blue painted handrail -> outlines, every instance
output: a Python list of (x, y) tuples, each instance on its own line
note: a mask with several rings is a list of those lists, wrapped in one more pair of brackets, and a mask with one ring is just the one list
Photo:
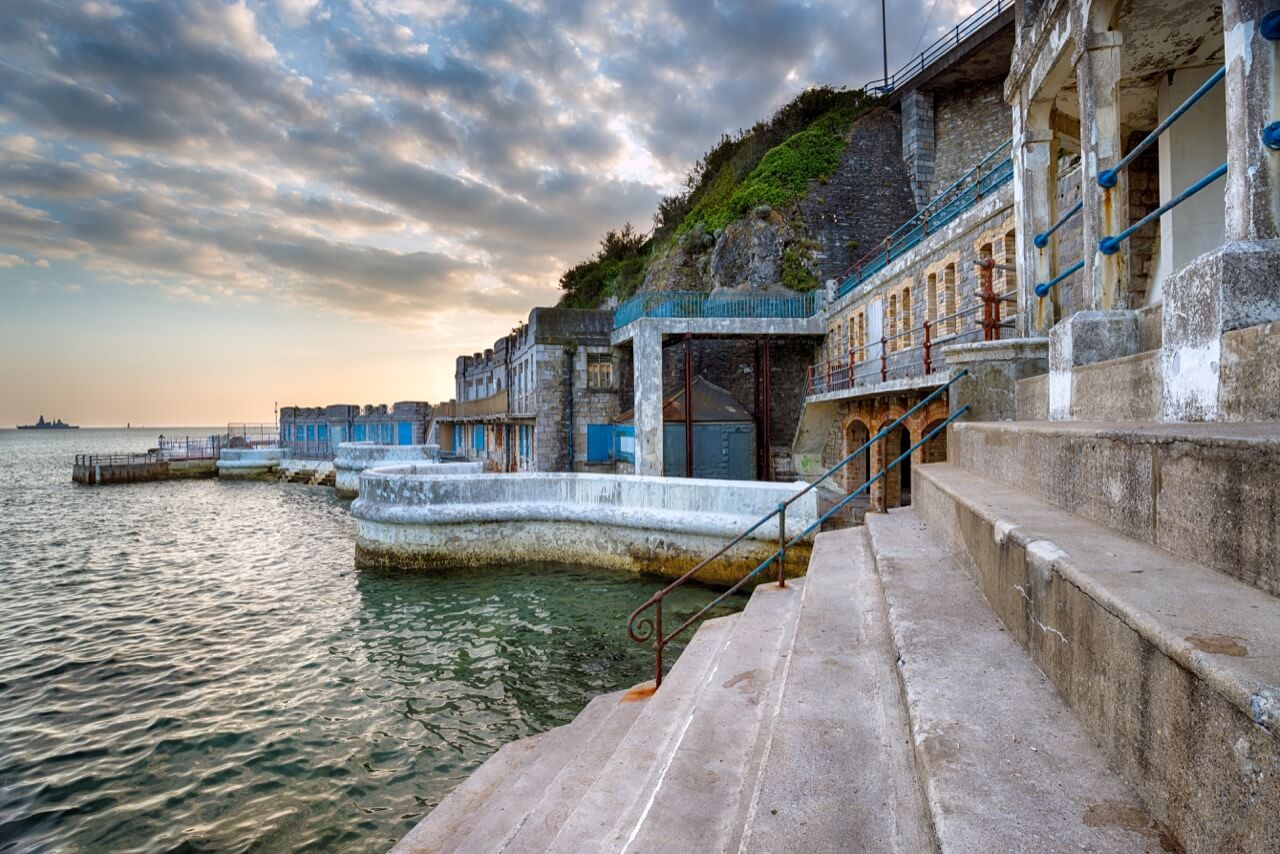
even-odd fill
[(619, 329), (642, 317), (683, 318), (758, 318), (801, 319), (813, 316), (821, 306), (821, 291), (783, 295), (751, 295), (682, 291), (655, 291), (639, 294), (616, 308), (614, 315), (614, 328)]
[(1099, 251), (1106, 256), (1116, 253), (1120, 247), (1120, 243), (1145, 225), (1157, 219), (1162, 215), (1197, 193), (1226, 174), (1228, 163), (1224, 163), (1177, 196), (1162, 205), (1117, 235), (1104, 237), (1099, 243)]
[(1083, 206), (1083, 199), (1077, 203), (1044, 232), (1035, 235), (1033, 242), (1036, 247), (1042, 249), (1047, 246), (1049, 237), (1074, 216), (1082, 210)]
[(1034, 290), (1037, 296), (1042, 298), (1047, 296), (1054, 287), (1066, 278), (1082, 269), (1084, 265), (1084, 261), (1080, 260), (1049, 281), (1035, 285)]
[(1217, 71), (1136, 146), (1113, 168), (1099, 173), (1097, 180), (1099, 186), (1105, 189), (1114, 188), (1118, 181), (1118, 173), (1125, 168), (1191, 107), (1218, 83), (1224, 79), (1226, 70), (1225, 66)]
[[(869, 449), (877, 442), (889, 436), (910, 417), (946, 391), (960, 379), (969, 375), (967, 370), (962, 370), (892, 422), (886, 425), (858, 449), (830, 468), (821, 476), (762, 517), (715, 553), (702, 561), (652, 596), (632, 612), (627, 622), (628, 634), (634, 642), (642, 643), (655, 639), (655, 688), (661, 685), (663, 673), (663, 649), (670, 641), (702, 618), (721, 602), (774, 562), (779, 561), (779, 584), (784, 580), (786, 550), (794, 546), (814, 531), (856, 496), (861, 494), (916, 450), (969, 410), (968, 404), (954, 412), (901, 455), (810, 525), (800, 534), (788, 540), (786, 536), (786, 508)], [(720, 557), (776, 516), (779, 520), (779, 549), (714, 600), (686, 619), (670, 633), (663, 633), (663, 601), (670, 592), (687, 582), (710, 563)], [(641, 617), (652, 607), (653, 614)]]

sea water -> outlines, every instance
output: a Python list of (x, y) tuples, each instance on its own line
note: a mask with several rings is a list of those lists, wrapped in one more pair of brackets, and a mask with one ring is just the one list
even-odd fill
[[(592, 697), (650, 677), (652, 651), (627, 639), (625, 617), (663, 582), (610, 571), (562, 566), (499, 567), (441, 574), (392, 573), (353, 568), (354, 524), (331, 489), (290, 484), (207, 480), (96, 487), (74, 485), (69, 478), (74, 453), (142, 451), (158, 434), (203, 436), (212, 430), (84, 430), (0, 432), (0, 851), (384, 851), (502, 744), (570, 722)], [(693, 587), (668, 603), (667, 624), (713, 598)]]

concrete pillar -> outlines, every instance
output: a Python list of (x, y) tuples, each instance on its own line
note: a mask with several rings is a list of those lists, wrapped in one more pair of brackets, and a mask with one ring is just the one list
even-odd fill
[(635, 322), (636, 331), (633, 337), (633, 358), (635, 429), (635, 470), (638, 475), (663, 476), (663, 435), (662, 336), (653, 322), (642, 319)]
[[(1224, 381), (1229, 381), (1230, 371), (1242, 372), (1245, 355), (1224, 353), (1224, 334), (1280, 320), (1280, 293), (1275, 284), (1280, 264), (1280, 153), (1263, 145), (1263, 129), (1280, 118), (1280, 73), (1277, 68), (1277, 42), (1266, 39), (1261, 31), (1264, 16), (1274, 4), (1260, 0), (1225, 0), (1223, 7), (1226, 63), (1225, 102), (1228, 171), (1225, 192), (1225, 246), (1194, 259), (1163, 284), (1162, 341), (1162, 416), (1167, 421), (1209, 421), (1250, 416), (1222, 409)], [(1238, 393), (1266, 395), (1268, 390), (1245, 390)]]
[(914, 199), (919, 210), (932, 198), (935, 167), (935, 126), (933, 96), (928, 90), (915, 89), (903, 96), (901, 104), (903, 158), (910, 172)]
[(1280, 238), (1280, 152), (1262, 145), (1262, 132), (1269, 124), (1280, 121), (1280, 63), (1277, 56), (1277, 41), (1267, 40), (1260, 31), (1263, 17), (1270, 11), (1278, 11), (1273, 0), (1225, 0), (1223, 6), (1226, 64), (1226, 120), (1228, 172), (1226, 178), (1226, 240), (1272, 240)]
[(1050, 238), (1045, 248), (1036, 247), (1034, 236), (1048, 229), (1057, 217), (1057, 155), (1054, 135), (1049, 125), (1050, 113), (1047, 105), (1038, 109), (1014, 109), (1014, 200), (1018, 290), (1017, 336), (1022, 337), (1043, 333), (1054, 321), (1051, 298), (1041, 300), (1034, 292), (1035, 285), (1049, 280), (1055, 274), (1056, 238)]
[(1098, 174), (1114, 167), (1123, 156), (1119, 84), (1121, 72), (1122, 38), (1118, 31), (1089, 32), (1077, 68), (1081, 116), (1082, 177), (1085, 297), (1085, 307), (1094, 310), (1124, 309), (1128, 307), (1128, 241), (1122, 243), (1119, 251), (1107, 256), (1098, 251), (1099, 241), (1106, 236), (1114, 235), (1128, 226), (1128, 183), (1126, 174), (1122, 170), (1115, 187), (1104, 189), (1098, 185)]

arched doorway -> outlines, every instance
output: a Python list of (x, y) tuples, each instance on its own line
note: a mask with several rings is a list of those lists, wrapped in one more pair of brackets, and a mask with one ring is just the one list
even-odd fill
[(913, 461), (909, 452), (913, 443), (911, 435), (904, 424), (895, 431), (897, 438), (892, 444), (894, 449), (889, 461), (891, 462), (895, 459), (902, 458), (896, 467), (898, 473), (899, 499), (898, 506), (908, 506), (910, 502), (912, 466)]
[[(862, 486), (870, 477), (871, 454), (869, 449), (846, 465), (843, 474), (844, 491), (850, 492)], [(865, 422), (855, 419), (845, 424), (844, 456), (848, 456), (863, 447), (871, 436)]]
[[(919, 463), (926, 464), (941, 462), (945, 462), (947, 457), (947, 430), (943, 429), (922, 445), (918, 452), (914, 455)], [(938, 418), (928, 424), (920, 435), (925, 436), (938, 427), (943, 422), (944, 418)]]
[[(903, 505), (903, 487), (905, 482), (909, 489), (910, 477), (910, 461), (909, 457), (886, 471), (872, 486), (872, 507), (882, 511)], [(872, 462), (872, 473), (878, 473), (884, 470), (907, 451), (912, 445), (910, 433), (904, 425), (899, 425), (874, 444)], [(877, 432), (883, 431), (891, 424), (893, 419), (886, 419)]]

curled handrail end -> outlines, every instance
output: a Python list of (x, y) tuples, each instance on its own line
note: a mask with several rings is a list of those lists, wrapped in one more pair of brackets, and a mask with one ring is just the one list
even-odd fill
[(1098, 176), (1097, 180), (1098, 184), (1101, 188), (1108, 189), (1114, 188), (1118, 182), (1118, 176), (1116, 170), (1110, 169), (1101, 172)]
[(1043, 298), (1047, 296), (1052, 288), (1052, 286), (1047, 282), (1035, 284), (1034, 291), (1037, 297)]
[(1046, 233), (1039, 233), (1034, 236), (1033, 242), (1036, 247), (1042, 249), (1048, 245), (1048, 239), (1049, 235)]
[(1108, 236), (1099, 241), (1099, 251), (1105, 255), (1111, 255), (1117, 253), (1120, 247), (1120, 240), (1115, 236)]

